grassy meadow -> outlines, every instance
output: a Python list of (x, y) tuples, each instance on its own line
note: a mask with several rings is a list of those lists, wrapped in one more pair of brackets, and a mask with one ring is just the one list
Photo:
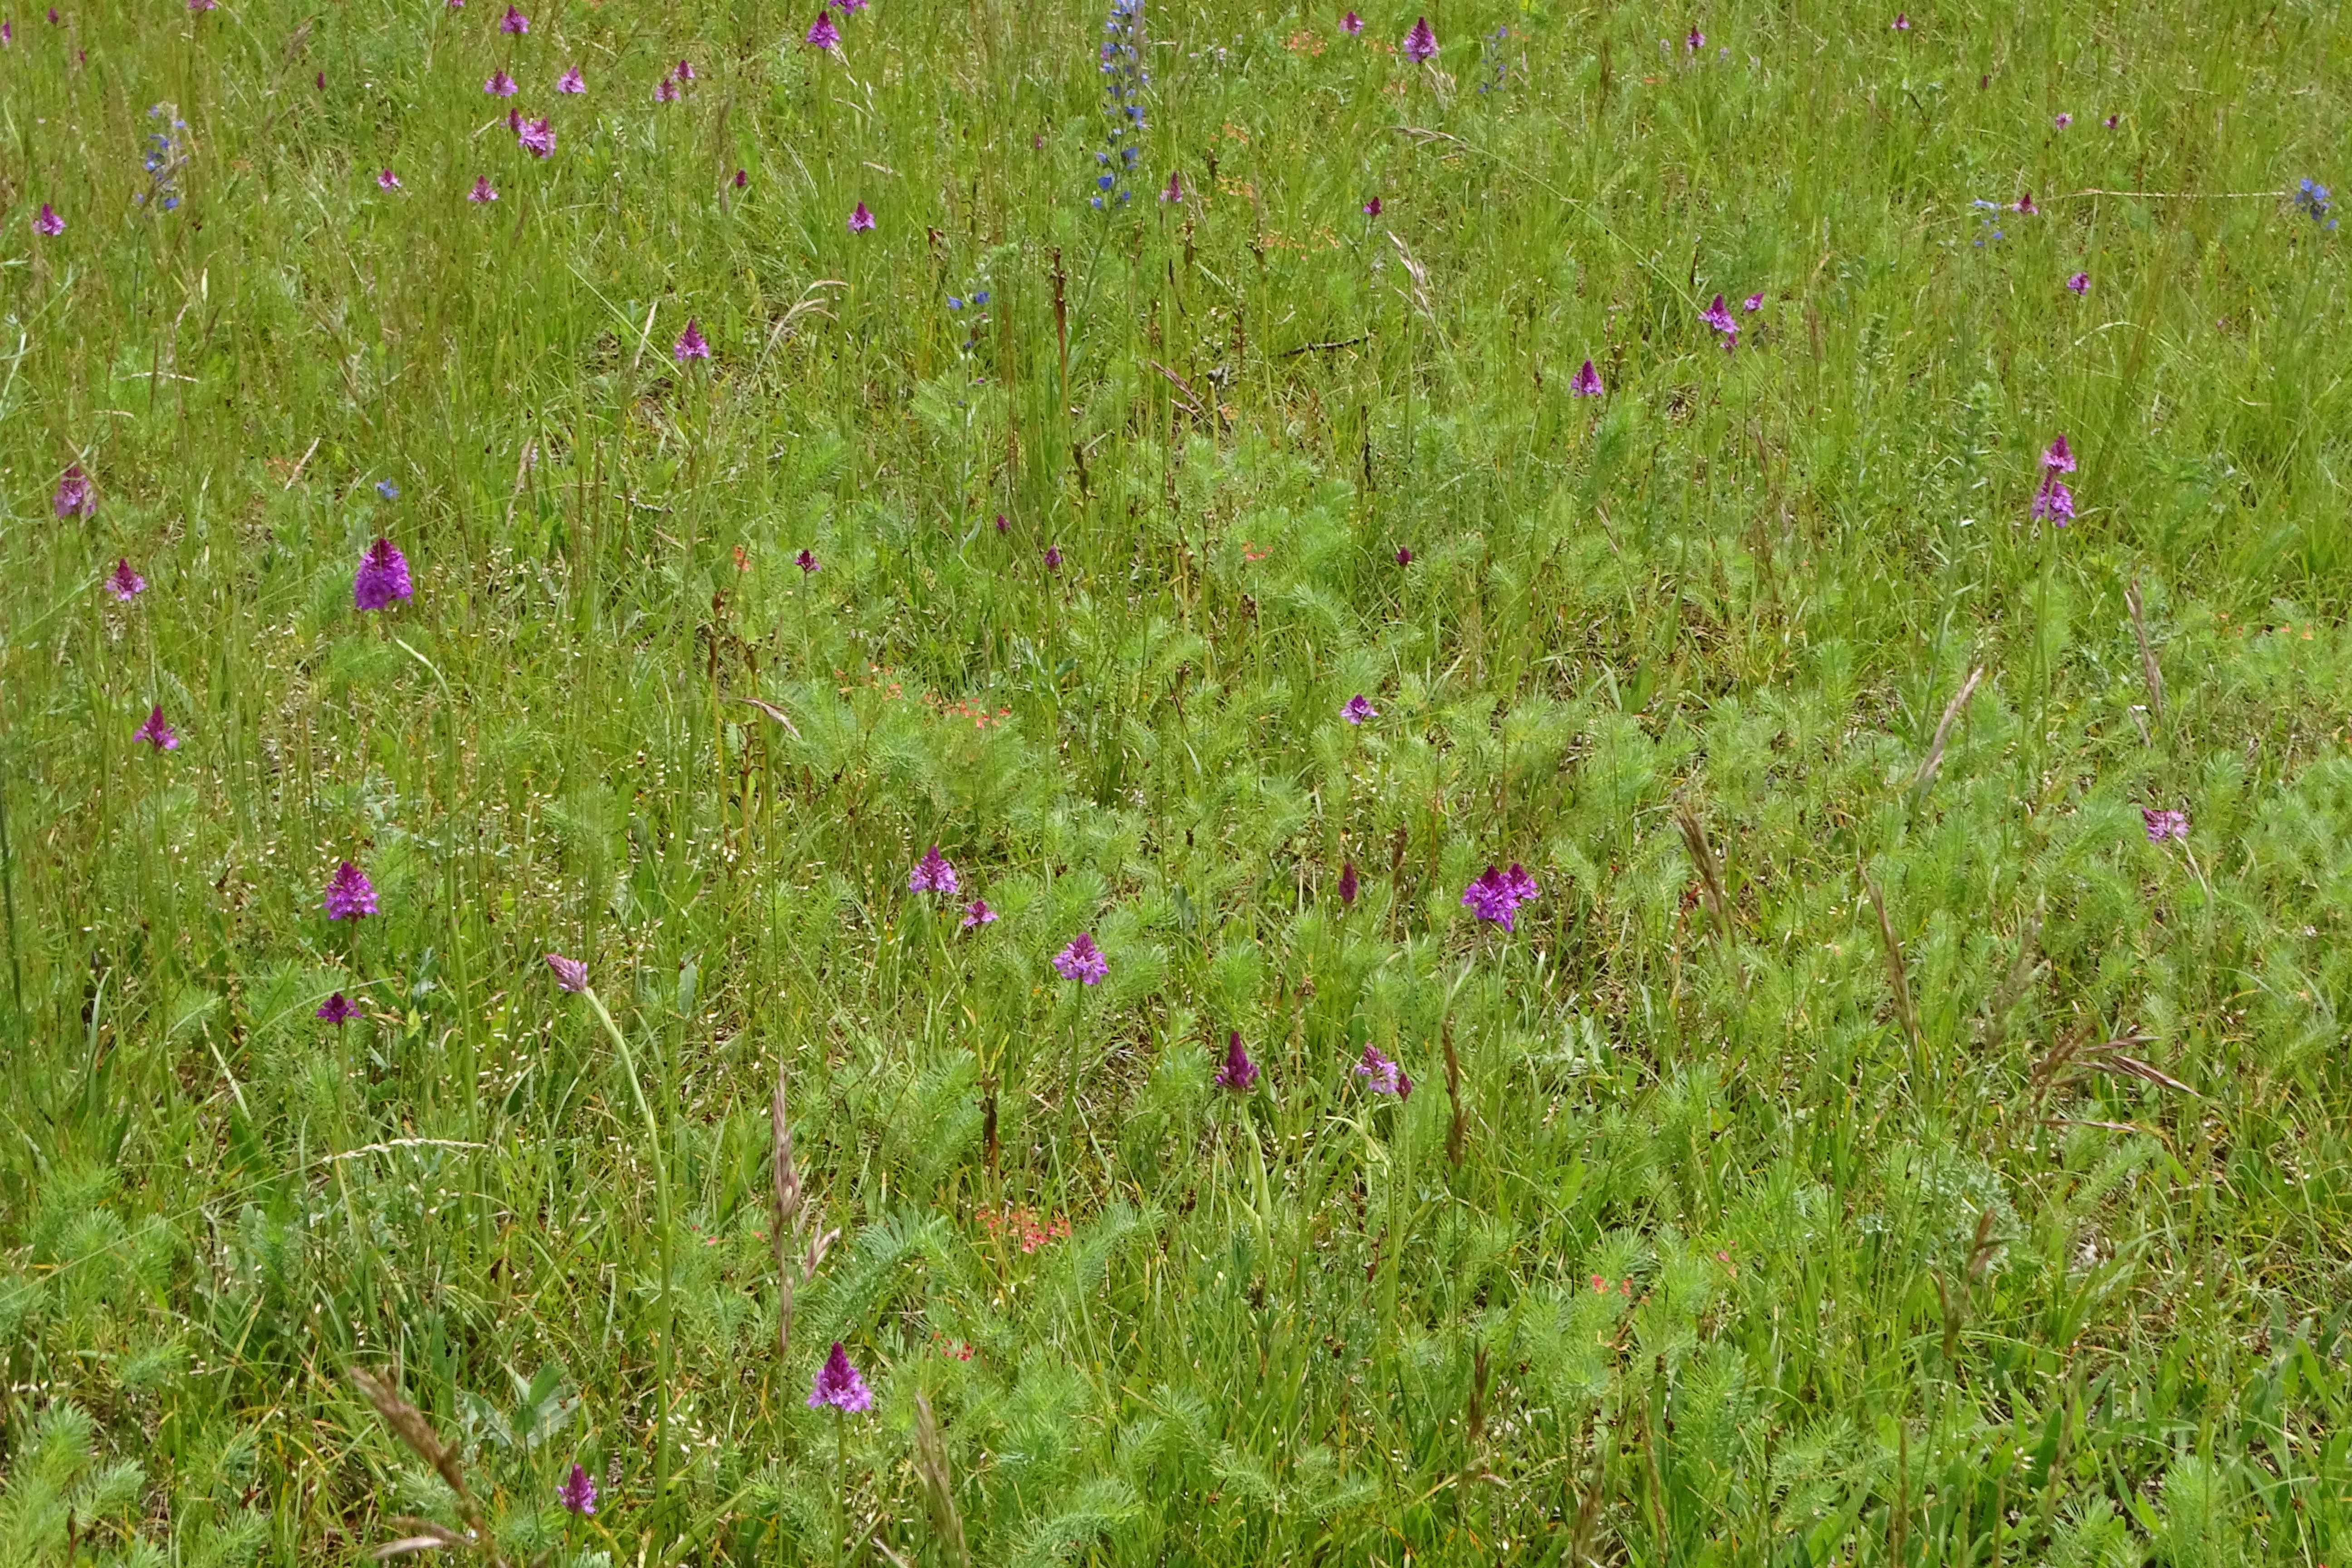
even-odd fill
[(0, 1563), (32, 1565), (652, 1564), (2321, 1564), (2352, 1556), (2352, 372), (2338, 183), (2352, 203), (2352, 30), (2338, 5), (2085, 0), (1653, 8), (1503, 0), (1364, 13), (1163, 4), (504, 0), (11, 0), (0, 69)]

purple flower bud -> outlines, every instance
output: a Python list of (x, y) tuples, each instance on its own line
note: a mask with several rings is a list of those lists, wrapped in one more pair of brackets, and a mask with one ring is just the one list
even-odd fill
[(1240, 1032), (1231, 1031), (1223, 1064), (1213, 1079), (1218, 1086), (1234, 1091), (1245, 1093), (1251, 1089), (1259, 1075), (1260, 1069), (1244, 1050)]
[(709, 359), (711, 350), (699, 330), (697, 319), (690, 318), (674, 346), (673, 356), (676, 362), (682, 364), (692, 359)]
[(848, 230), (852, 233), (865, 233), (873, 230), (877, 224), (874, 216), (862, 200), (857, 202), (847, 222)]
[(545, 960), (552, 972), (561, 989), (574, 994), (584, 992), (588, 985), (588, 973), (584, 961), (575, 960), (551, 952), (545, 954)]
[(1570, 392), (1573, 397), (1598, 397), (1603, 395), (1603, 386), (1592, 361), (1588, 357), (1571, 380)]
[(1359, 876), (1351, 859), (1343, 860), (1343, 868), (1338, 884), (1338, 892), (1343, 906), (1352, 906), (1359, 895)]

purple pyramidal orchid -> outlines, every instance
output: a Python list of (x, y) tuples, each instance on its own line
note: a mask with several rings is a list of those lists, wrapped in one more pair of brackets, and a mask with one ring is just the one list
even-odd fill
[(2186, 840), (2189, 831), (2189, 819), (2185, 811), (2143, 807), (2142, 812), (2147, 841), (2152, 844), (2161, 844), (2168, 839)]
[(1049, 545), (1044, 555), (1044, 563), (1048, 572), (1059, 572), (1063, 558), (1057, 545)]
[(467, 200), (478, 205), (486, 205), (499, 200), (499, 195), (486, 175), (479, 175), (468, 194)]
[(803, 573), (804, 576), (813, 574), (822, 569), (821, 563), (810, 549), (803, 547), (796, 555), (793, 562)]
[(2027, 191), (2014, 205), (2014, 211), (2025, 216), (2037, 216), (2039, 212), (2031, 193)]
[(807, 1404), (810, 1408), (832, 1407), (846, 1413), (860, 1413), (871, 1410), (872, 1395), (863, 1378), (848, 1360), (842, 1342), (835, 1341), (827, 1359), (815, 1376)]
[(1099, 951), (1089, 932), (1081, 932), (1052, 960), (1053, 966), (1064, 978), (1076, 980), (1088, 986), (1099, 984), (1108, 974), (1108, 958)]
[(131, 566), (126, 558), (121, 558), (105, 582), (105, 588), (120, 601), (129, 603), (146, 588), (146, 582)]
[(593, 1517), (596, 1511), (597, 1489), (593, 1479), (583, 1466), (574, 1461), (559, 1488), (559, 1501), (567, 1510), (579, 1517)]
[(875, 217), (861, 199), (856, 205), (847, 221), (847, 227), (850, 233), (864, 233), (872, 231), (876, 226)]
[(1736, 347), (1739, 325), (1727, 307), (1725, 297), (1718, 293), (1706, 310), (1702, 312), (1702, 321), (1722, 336), (1723, 346), (1727, 353)]
[(94, 489), (88, 477), (78, 464), (68, 466), (60, 479), (53, 497), (53, 513), (59, 519), (79, 515), (86, 518), (95, 513)]
[(1744, 313), (1754, 313), (1762, 308), (1765, 297), (1761, 291), (1749, 294), (1743, 301), (1742, 308)]
[(47, 237), (54, 237), (63, 233), (67, 226), (64, 219), (56, 212), (51, 205), (44, 202), (34, 221), (35, 231)]
[(1491, 864), (1466, 887), (1460, 902), (1471, 910), (1477, 920), (1501, 925), (1507, 932), (1515, 930), (1515, 910), (1521, 904), (1538, 896), (1540, 889), (1518, 863), (1515, 862), (1506, 873)]
[(678, 100), (680, 90), (673, 76), (665, 75), (657, 83), (653, 95), (656, 102), (673, 102)]
[(1397, 1096), (1401, 1100), (1409, 1098), (1412, 1082), (1398, 1063), (1386, 1057), (1376, 1046), (1368, 1042), (1363, 1047), (1360, 1058), (1352, 1070), (1355, 1075), (1367, 1079), (1367, 1087), (1375, 1092)]
[(1909, 32), (1913, 25), (1906, 13), (1899, 12), (1891, 26), (1891, 29), (1899, 32)]
[(1358, 898), (1360, 886), (1358, 873), (1351, 859), (1343, 860), (1343, 868), (1338, 884), (1338, 892), (1343, 906), (1351, 906)]
[(840, 42), (840, 33), (833, 21), (829, 8), (820, 11), (805, 35), (805, 42), (820, 50), (830, 51), (836, 49)]
[(1416, 64), (1425, 63), (1438, 53), (1439, 46), (1435, 36), (1425, 16), (1418, 16), (1404, 39), (1402, 49), (1407, 58)]
[(1350, 698), (1341, 708), (1340, 716), (1350, 725), (1360, 726), (1368, 720), (1378, 717), (1378, 711), (1362, 694), (1359, 693)]
[(557, 79), (555, 89), (560, 94), (573, 95), (584, 93), (586, 89), (582, 73), (577, 67), (568, 68)]
[(1171, 171), (1167, 185), (1160, 194), (1160, 201), (1170, 204), (1181, 204), (1184, 198), (1181, 179), (1181, 171)]
[(1360, 34), (1362, 30), (1364, 24), (1360, 16), (1350, 9), (1344, 16), (1340, 24), (1342, 31), (1352, 37)]
[(2066, 289), (2078, 298), (2085, 297), (2090, 289), (2091, 279), (2087, 271), (2077, 271), (2068, 277), (2065, 282)]
[(551, 156), (555, 147), (555, 136), (548, 118), (521, 122), (517, 132), (519, 144), (534, 157), (543, 159)]
[(377, 183), (380, 188), (386, 191), (396, 191), (402, 188), (402, 182), (394, 171), (387, 166), (381, 169), (376, 178)]
[(530, 29), (529, 18), (513, 5), (509, 3), (499, 25), (499, 32), (514, 37), (527, 34)]
[(2053, 521), (2057, 527), (2064, 528), (2075, 515), (2074, 497), (2068, 486), (2053, 470), (2046, 473), (2033, 499), (2031, 515), (2037, 520)]
[(561, 989), (567, 993), (579, 994), (588, 988), (588, 973), (584, 961), (572, 959), (551, 952), (545, 954), (545, 961), (553, 973)]
[(951, 896), (960, 892), (960, 881), (955, 868), (940, 853), (938, 846), (934, 843), (911, 870), (908, 883), (908, 890)]
[(484, 85), (484, 90), (486, 94), (501, 98), (511, 98), (519, 90), (517, 81), (502, 68), (497, 68)]
[(2077, 463), (2065, 437), (2063, 433), (2056, 437), (2042, 455), (2042, 465), (2046, 472), (2076, 472)]
[(316, 1010), (315, 1016), (340, 1027), (359, 1014), (359, 1010), (341, 991), (336, 991)]
[(1213, 1077), (1213, 1081), (1220, 1087), (1237, 1092), (1245, 1093), (1251, 1089), (1260, 1074), (1260, 1068), (1251, 1058), (1244, 1048), (1239, 1030), (1231, 1031), (1223, 1064)]
[(709, 359), (711, 355), (709, 346), (699, 330), (698, 320), (690, 318), (673, 348), (673, 360), (681, 364), (692, 359)]
[(998, 912), (990, 907), (984, 899), (976, 899), (965, 906), (960, 928), (967, 931), (999, 920)]
[(174, 750), (180, 745), (180, 741), (173, 730), (165, 721), (162, 708), (158, 705), (152, 708), (149, 716), (134, 733), (133, 741), (148, 742), (158, 752)]
[(1570, 384), (1570, 395), (1578, 397), (1599, 397), (1603, 395), (1603, 385), (1592, 361), (1588, 357), (1572, 378)]
[(1381, 198), (1376, 194), (1365, 203), (1361, 209), (1365, 216), (1375, 218), (1380, 216), (1383, 209)]
[(325, 890), (322, 905), (330, 921), (354, 921), (378, 912), (377, 894), (367, 876), (352, 862), (347, 859), (341, 862)]
[(352, 591), (355, 607), (362, 612), (383, 610), (396, 601), (408, 601), (413, 592), (409, 565), (401, 552), (386, 537), (379, 537), (367, 550), (354, 575)]

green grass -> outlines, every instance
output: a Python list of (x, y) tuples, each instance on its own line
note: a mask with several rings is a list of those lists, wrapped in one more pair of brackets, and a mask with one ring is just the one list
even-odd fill
[[(2331, 5), (1922, 5), (1902, 35), (1886, 8), (1444, 7), (1433, 70), (1396, 53), (1412, 15), (1157, 9), (1133, 204), (1088, 207), (1106, 119), (1091, 5), (876, 2), (828, 58), (800, 44), (814, 6), (542, 5), (509, 40), (498, 5), (19, 6), (0, 80), (0, 742), (8, 971), (0, 984), (0, 1561), (320, 1564), (480, 1517), (439, 1561), (902, 1564), (996, 1563), (2324, 1563), (2352, 1551), (2350, 633), (2346, 242), (2295, 205), (2299, 177), (2352, 186), (2345, 15)], [(798, 1180), (790, 1342), (779, 1354), (770, 1097), (784, 1068)], [(1003, 918), (970, 932), (906, 876), (934, 841)], [(1544, 889), (1506, 934), (1459, 903), (1486, 864), (1524, 862)], [(357, 615), (351, 573), (380, 533), (414, 565), (413, 603)], [(2063, 431), (2080, 458), (2073, 527), (2030, 519), (2041, 450)], [(868, 1415), (809, 1409), (811, 1377), (837, 1338), (875, 1388)], [(180, 204), (143, 203), (142, 137), (177, 116)], [(381, 913), (331, 924), (320, 893), (345, 857), (374, 879)], [(381, 1374), (439, 1435), (406, 1447), (349, 1375)], [(1083, 929), (1109, 957), (1100, 987), (1063, 982), (1049, 958)], [(1232, 1029), (1265, 1069), (1245, 1097), (1210, 1081)], [(1370, 1043), (1417, 1082), (1400, 1103), (1349, 1071)], [(1697, 313), (1759, 292), (1728, 355)], [(506, 109), (553, 119), (553, 157), (517, 150)], [(603, 1489), (593, 1521), (556, 1502), (575, 1459)], [(52, 514), (68, 462), (94, 479), (93, 515)], [(547, 952), (586, 960), (594, 1002), (556, 987)], [(2147, 843), (2140, 807), (2185, 809), (2185, 842)], [(185, 742), (164, 753), (130, 739), (155, 704)], [(126, 605), (100, 586), (120, 555), (151, 584)], [(449, 1444), (477, 1512), (418, 1451)], [(689, 317), (714, 355), (670, 358)]]

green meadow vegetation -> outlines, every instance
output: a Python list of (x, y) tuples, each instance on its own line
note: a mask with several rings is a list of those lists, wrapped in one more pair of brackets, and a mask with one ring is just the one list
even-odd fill
[(2352, 36), (2335, 5), (2060, 0), (1704, 8), (1456, 1), (1420, 13), (991, 0), (777, 5), (503, 0), (9, 0), (0, 92), (0, 1563), (192, 1568), (361, 1563), (626, 1564), (2322, 1564), (2352, 1554), (2352, 358), (2334, 180), (2352, 182)]

